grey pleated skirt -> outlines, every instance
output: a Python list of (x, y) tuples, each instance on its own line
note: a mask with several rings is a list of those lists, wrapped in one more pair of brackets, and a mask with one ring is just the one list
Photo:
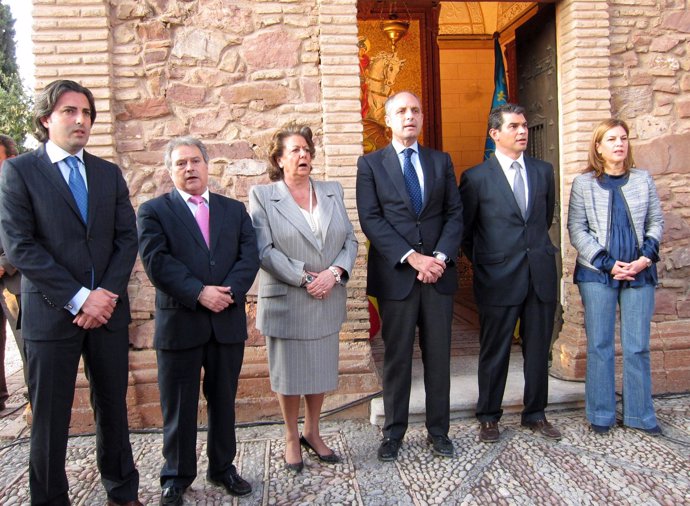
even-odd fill
[(266, 337), (271, 387), (274, 392), (284, 395), (302, 395), (323, 393), (337, 389), (338, 379), (339, 334), (337, 333), (318, 339), (301, 340)]

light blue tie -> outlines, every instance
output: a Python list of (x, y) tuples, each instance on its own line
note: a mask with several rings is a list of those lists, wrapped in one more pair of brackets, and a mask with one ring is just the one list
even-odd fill
[(519, 208), (524, 219), (527, 215), (527, 211), (526, 192), (525, 183), (521, 173), (521, 165), (516, 161), (511, 164), (511, 168), (517, 171), (516, 172), (514, 180), (514, 186), (513, 191)]
[(84, 222), (87, 223), (88, 197), (88, 192), (83, 178), (79, 170), (79, 165), (78, 158), (74, 156), (70, 156), (64, 159), (65, 163), (69, 166), (70, 170), (68, 183), (71, 191), (74, 197)]
[(416, 213), (418, 215), (420, 214), (422, 207), (422, 194), (421, 189), (417, 175), (411, 160), (411, 157), (414, 151), (411, 147), (404, 150), (404, 161), (403, 165), (404, 177), (407, 190)]

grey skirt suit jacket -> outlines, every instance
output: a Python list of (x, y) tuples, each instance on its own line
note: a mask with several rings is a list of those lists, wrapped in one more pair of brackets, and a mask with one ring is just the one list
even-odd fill
[[(256, 232), (261, 266), (259, 277), (259, 295), (256, 325), (263, 335), (275, 338), (300, 339), (316, 339), (338, 333), (346, 317), (346, 289), (344, 284), (352, 271), (357, 254), (358, 243), (344, 206), (342, 186), (336, 182), (312, 181), (320, 210), (323, 245), (319, 247), (317, 241), (306, 220), (283, 180), (272, 184), (255, 186), (250, 191), (250, 214)], [(325, 270), (330, 266), (337, 266), (344, 269), (341, 285), (336, 284), (328, 297), (324, 299), (314, 299), (301, 285), (303, 270), (318, 272)]]

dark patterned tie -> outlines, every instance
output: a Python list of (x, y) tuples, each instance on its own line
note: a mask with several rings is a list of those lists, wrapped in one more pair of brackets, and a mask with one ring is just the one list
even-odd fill
[(522, 214), (523, 218), (526, 218), (527, 205), (526, 198), (526, 192), (524, 180), (521, 173), (521, 165), (516, 161), (511, 164), (511, 168), (516, 169), (516, 174), (515, 174), (513, 191), (519, 208)]
[(406, 148), (404, 151), (404, 160), (403, 167), (405, 183), (413, 206), (417, 215), (420, 214), (422, 207), (422, 194), (420, 184), (415, 170), (411, 160), (411, 157), (414, 152), (413, 148)]
[(70, 172), (68, 182), (70, 189), (74, 197), (83, 220), (86, 224), (87, 220), (88, 202), (88, 192), (83, 178), (79, 170), (78, 158), (74, 156), (70, 156), (64, 159), (65, 163), (69, 166)]

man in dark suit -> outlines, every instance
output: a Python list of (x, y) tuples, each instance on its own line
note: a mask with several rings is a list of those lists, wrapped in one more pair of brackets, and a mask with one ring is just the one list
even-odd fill
[(157, 352), (159, 386), (164, 425), (164, 464), (160, 474), (162, 490), (160, 504), (182, 505), (184, 492), (196, 477), (196, 437), (201, 368), (204, 368), (203, 391), (207, 401), (208, 423), (207, 453), (208, 457), (207, 480), (223, 487), (232, 495), (243, 496), (251, 493), (251, 486), (238, 473), (233, 463), (236, 452), (234, 404), (247, 335), (245, 305), (245, 297), (259, 269), (259, 260), (255, 233), (243, 203), (208, 191), (208, 156), (205, 146), (193, 137), (180, 137), (170, 141), (165, 150), (165, 163), (175, 187), (171, 192), (141, 204), (138, 215), (140, 253), (146, 272), (156, 288), (156, 302), (154, 346)]
[(548, 361), (557, 295), (556, 248), (547, 235), (554, 215), (555, 193), (553, 167), (548, 163), (523, 155), (527, 147), (528, 131), (524, 108), (507, 103), (491, 111), (489, 119), (489, 134), (496, 144), (495, 154), (485, 162), (464, 172), (460, 184), (465, 228), (462, 249), (473, 265), (474, 292), (480, 318), (479, 395), (476, 414), (480, 424), (480, 441), (495, 442), (499, 439), (498, 422), (502, 413), (501, 407), (507, 376), (513, 333), (519, 317), (521, 324), (525, 382), (522, 424), (548, 438), (561, 439), (561, 433), (547, 421), (544, 412), (548, 398)]
[(402, 92), (387, 98), (385, 123), (392, 129), (392, 144), (358, 159), (356, 195), (360, 224), (370, 243), (368, 257), (367, 294), (377, 297), (382, 318), (382, 335), (385, 349), (384, 356), (383, 389), (385, 421), (378, 457), (381, 461), (395, 461), (408, 424), (412, 358), (416, 328), (418, 327), (425, 379), (427, 440), (436, 454), (446, 457), (454, 456), (453, 445), (449, 438), (450, 346), (453, 296), (457, 286), (455, 263), (462, 235), (462, 208), (452, 163), (448, 154), (423, 147), (418, 144), (423, 118), (419, 99), (411, 92)]
[[(0, 305), (3, 309), (0, 313), (0, 411), (4, 411), (6, 401), (9, 396), (5, 375), (5, 369), (4, 365), (6, 341), (6, 323), (9, 323), (14, 335), (21, 356), (25, 381), (27, 377), (27, 372), (23, 347), (23, 341), (21, 337), (21, 331), (18, 326), (19, 308), (19, 300), (21, 276), (15, 267), (10, 264), (5, 253), (1, 241), (0, 244)], [(5, 160), (14, 157), (18, 154), (16, 145), (13, 139), (6, 135), (0, 134), (0, 171)]]
[(97, 429), (97, 462), (110, 504), (140, 504), (137, 499), (139, 476), (134, 464), (129, 440), (126, 400), (129, 350), (128, 327), (130, 316), (127, 287), (137, 250), (135, 219), (126, 184), (118, 167), (85, 151), (96, 112), (92, 92), (74, 81), (59, 80), (51, 83), (36, 97), (35, 122), (39, 139), (44, 142), (38, 149), (4, 162), (0, 184), (0, 232), (9, 262), (22, 272), (22, 328), (29, 374), (29, 393), (33, 412), (29, 469), (29, 480), (32, 504), (69, 505), (68, 483), (64, 467), (70, 418), (79, 359), (83, 357), (85, 373), (89, 381)]

